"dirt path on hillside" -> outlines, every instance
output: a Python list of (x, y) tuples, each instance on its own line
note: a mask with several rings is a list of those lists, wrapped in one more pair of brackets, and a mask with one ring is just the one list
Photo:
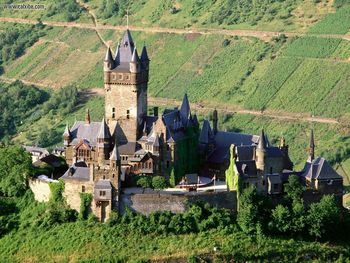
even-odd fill
[[(222, 103), (210, 102), (207, 101), (203, 102), (192, 102), (191, 107), (194, 111), (198, 112), (207, 113), (212, 111), (216, 109), (220, 112), (235, 114), (246, 114), (271, 118), (283, 120), (294, 121), (299, 121), (320, 123), (329, 124), (341, 124), (337, 119), (331, 118), (322, 117), (314, 116), (310, 116), (306, 113), (295, 113), (280, 111), (267, 110), (263, 111), (244, 109), (230, 104)], [(166, 98), (154, 97), (148, 97), (148, 102), (150, 105), (167, 106), (178, 106), (182, 104), (180, 100)], [(81, 90), (80, 95), (86, 98), (93, 96), (104, 96), (104, 89), (98, 88), (93, 89)], [(49, 86), (42, 83), (33, 82), (24, 80), (20, 80), (25, 84), (30, 85), (34, 85), (40, 87), (46, 88)], [(17, 80), (15, 79), (7, 78), (0, 75), (0, 81), (7, 83), (11, 83)]]
[[(267, 40), (273, 37), (283, 34), (289, 37), (298, 36), (305, 36), (303, 35), (314, 36), (324, 38), (337, 38), (346, 40), (350, 41), (350, 34), (345, 35), (329, 34), (310, 34), (290, 32), (277, 32), (267, 31), (245, 30), (214, 29), (189, 28), (189, 29), (168, 28), (160, 27), (149, 27), (129, 26), (129, 29), (135, 31), (139, 31), (155, 33), (164, 33), (187, 34), (215, 34), (233, 36), (251, 37), (255, 37), (263, 40)], [(70, 22), (46, 21), (41, 21), (45, 25), (51, 26), (66, 27), (72, 27), (96, 30), (99, 37), (104, 44), (107, 45), (98, 31), (98, 30), (103, 29), (110, 29), (120, 31), (124, 31), (126, 26), (122, 26), (102, 25), (96, 24), (96, 15), (93, 24)], [(15, 18), (5, 17), (0, 17), (0, 22), (5, 22), (27, 24), (37, 24), (38, 21), (30, 19)], [(92, 15), (92, 11), (90, 14)]]
[[(263, 111), (253, 110), (244, 109), (230, 104), (222, 103), (208, 102), (206, 101), (202, 103), (200, 102), (195, 103), (191, 103), (191, 108), (196, 111), (208, 113), (216, 109), (220, 112), (245, 114), (267, 117), (284, 120), (300, 121), (321, 123), (332, 124), (340, 124), (339, 121), (333, 118), (329, 118), (313, 116), (309, 116), (309, 114), (305, 113), (296, 113), (280, 111), (267, 110)], [(174, 106), (178, 106), (182, 104), (180, 100), (164, 98), (154, 97), (148, 97), (148, 101), (150, 105)]]

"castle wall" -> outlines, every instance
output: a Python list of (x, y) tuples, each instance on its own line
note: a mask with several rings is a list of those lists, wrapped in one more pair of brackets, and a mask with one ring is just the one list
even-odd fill
[(85, 188), (85, 192), (93, 194), (93, 183), (89, 181), (67, 180), (65, 180), (65, 189), (63, 195), (65, 198), (70, 208), (77, 210), (79, 213), (80, 209), (80, 202), (81, 204), (80, 195), (81, 194), (83, 185)]
[(34, 193), (34, 197), (36, 201), (41, 202), (48, 202), (50, 197), (51, 191), (50, 193), (49, 183), (48, 181), (44, 181), (39, 179), (30, 179), (29, 182), (29, 186), (33, 193)]
[(149, 214), (156, 211), (170, 211), (174, 213), (182, 212), (186, 210), (187, 204), (192, 204), (198, 202), (204, 202), (208, 203), (212, 206), (216, 207), (229, 209), (232, 212), (236, 212), (237, 208), (237, 203), (236, 192), (200, 193), (194, 193), (176, 194), (164, 193), (160, 192), (158, 193), (128, 194), (122, 194), (121, 199), (121, 213), (125, 212), (126, 207), (128, 207), (135, 211), (145, 215)]

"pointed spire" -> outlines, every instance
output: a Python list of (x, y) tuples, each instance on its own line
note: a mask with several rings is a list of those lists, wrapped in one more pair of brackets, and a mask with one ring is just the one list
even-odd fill
[(108, 127), (105, 121), (105, 118), (103, 118), (98, 135), (97, 139), (109, 139), (110, 137), (110, 135)]
[(188, 117), (189, 119), (190, 113), (190, 105), (188, 99), (187, 93), (185, 93), (182, 103), (181, 107), (180, 108), (180, 114), (183, 120), (183, 121), (187, 121)]
[(202, 129), (200, 134), (199, 141), (200, 143), (207, 144), (212, 141), (213, 137), (213, 135), (212, 130), (210, 126), (210, 122), (208, 120), (204, 120)]
[(118, 41), (118, 46), (117, 44), (114, 60), (117, 65), (121, 64), (120, 63), (120, 44)]
[(141, 56), (141, 61), (145, 62), (149, 61), (148, 53), (145, 45), (144, 44), (142, 49)]
[(282, 133), (280, 140), (280, 148), (282, 148), (286, 146), (286, 141), (284, 136), (283, 135)]
[(68, 123), (67, 122), (63, 135), (65, 137), (69, 137), (71, 134)]
[(130, 31), (127, 29), (125, 32), (119, 47), (120, 55), (120, 62), (125, 62), (129, 63), (131, 60), (132, 55), (134, 51), (134, 47), (135, 47), (133, 39), (132, 39)]
[(199, 125), (199, 121), (198, 120), (196, 112), (193, 116), (193, 122), (195, 126)]
[(310, 139), (309, 148), (309, 158), (312, 160), (310, 161), (314, 160), (315, 156), (315, 149), (314, 136), (313, 129), (311, 129)]
[(218, 113), (216, 109), (216, 107), (213, 112), (213, 130), (214, 134), (216, 134), (218, 130)]
[(111, 155), (109, 159), (112, 161), (119, 161), (121, 160), (119, 152), (117, 143), (115, 143), (115, 145), (112, 151)]
[(144, 121), (143, 134), (143, 136), (147, 136), (147, 123), (148, 122)]
[(108, 46), (105, 57), (105, 62), (112, 62), (113, 60), (113, 58), (111, 50), (109, 46)]
[(132, 55), (131, 62), (136, 63), (138, 63), (140, 60), (137, 52), (137, 48), (135, 46), (134, 51)]
[(89, 109), (86, 109), (85, 118), (85, 124), (90, 124), (90, 114)]
[(266, 146), (266, 137), (264, 131), (264, 129), (262, 129), (261, 132), (258, 145), (257, 148), (257, 149), (264, 150), (265, 152)]

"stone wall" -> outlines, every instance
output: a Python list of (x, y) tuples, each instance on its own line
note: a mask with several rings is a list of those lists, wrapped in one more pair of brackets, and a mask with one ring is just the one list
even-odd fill
[(31, 179), (30, 178), (29, 183), (30, 188), (34, 194), (35, 200), (37, 200), (39, 202), (45, 202), (49, 201), (50, 193), (49, 182), (43, 180), (37, 179)]
[(121, 213), (124, 212), (126, 207), (132, 208), (131, 210), (147, 215), (152, 212), (159, 211), (170, 211), (174, 213), (177, 213), (185, 211), (187, 204), (190, 204), (198, 202), (206, 202), (215, 207), (226, 208), (233, 212), (236, 212), (237, 206), (236, 192), (203, 193), (188, 193), (174, 194), (168, 193), (161, 192), (157, 193), (129, 194), (121, 194)]
[(81, 201), (80, 198), (80, 194), (82, 191), (83, 185), (86, 193), (91, 193), (93, 196), (93, 183), (89, 181), (81, 181), (69, 179), (71, 180), (65, 180), (65, 189), (63, 195), (65, 198), (70, 208), (77, 210), (79, 213), (80, 209), (80, 205)]

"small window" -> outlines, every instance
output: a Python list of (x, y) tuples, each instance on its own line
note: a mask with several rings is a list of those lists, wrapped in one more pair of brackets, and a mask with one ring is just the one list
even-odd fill
[(100, 191), (100, 196), (106, 196), (106, 191)]
[(85, 191), (85, 186), (83, 184), (82, 189), (83, 194)]
[(112, 111), (114, 114), (115, 112), (115, 108), (113, 106)]
[(270, 167), (270, 174), (274, 173), (273, 172), (273, 167)]
[(115, 113), (112, 113), (112, 117), (114, 120), (115, 116)]
[(166, 148), (168, 152), (170, 149), (169, 145), (167, 143)]
[(130, 76), (128, 75), (126, 75), (126, 80), (129, 80), (130, 78)]
[(169, 168), (170, 166), (170, 162), (168, 160), (166, 163), (166, 167)]
[(112, 178), (116, 177), (115, 176), (115, 174), (112, 174)]
[(116, 74), (113, 74), (112, 76), (113, 80), (116, 80)]
[(130, 110), (127, 110), (127, 119), (129, 119), (130, 118), (129, 113), (130, 115)]
[(122, 80), (123, 79), (123, 75), (121, 74), (119, 74), (119, 79)]

